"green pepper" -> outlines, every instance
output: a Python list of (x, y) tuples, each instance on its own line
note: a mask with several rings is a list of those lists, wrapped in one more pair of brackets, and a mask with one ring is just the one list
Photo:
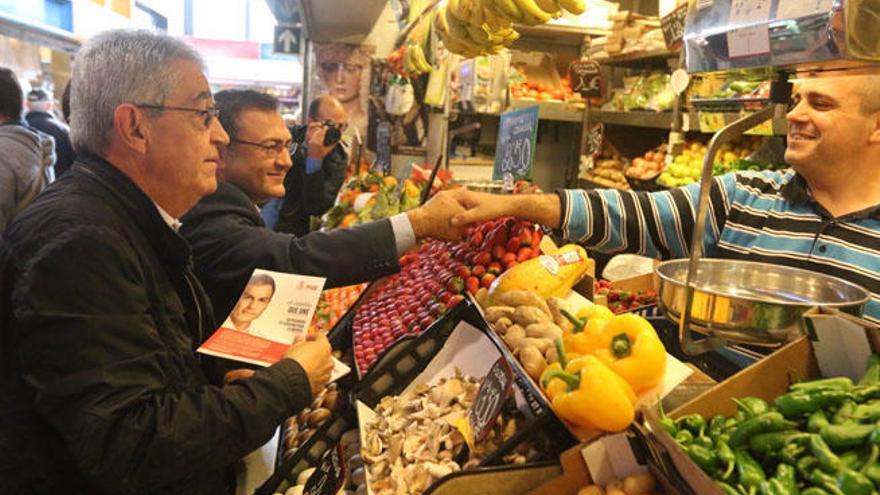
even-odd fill
[(739, 482), (749, 489), (758, 488), (761, 482), (766, 480), (766, 476), (761, 465), (745, 450), (741, 449), (735, 451), (736, 464)]
[(874, 354), (868, 357), (866, 372), (858, 383), (858, 385), (867, 385), (880, 384), (880, 355)]
[(658, 405), (660, 417), (658, 421), (660, 427), (668, 433), (671, 437), (676, 438), (679, 430), (674, 420), (666, 414), (663, 408), (662, 400), (658, 401)]
[(876, 484), (880, 485), (880, 462), (875, 461), (862, 467), (861, 471), (864, 475), (870, 479)]
[(817, 410), (810, 414), (807, 424), (807, 431), (814, 433), (819, 433), (823, 427), (828, 426), (830, 423), (824, 411), (822, 410)]
[(719, 440), (716, 445), (716, 451), (718, 458), (725, 466), (724, 471), (720, 474), (719, 478), (726, 480), (732, 475), (736, 462), (735, 454), (726, 441)]
[(702, 435), (697, 437), (693, 440), (693, 444), (702, 446), (710, 449), (714, 448), (714, 443), (712, 439), (704, 435)]
[(689, 414), (676, 420), (677, 427), (687, 429), (696, 436), (702, 435), (706, 427), (706, 420), (701, 414)]
[(720, 468), (720, 463), (718, 457), (711, 449), (695, 444), (691, 444), (686, 447), (686, 452), (691, 459), (706, 473), (714, 477)]
[(720, 414), (716, 414), (710, 419), (708, 426), (708, 435), (714, 440), (723, 433), (724, 429), (724, 425), (726, 418)]
[(830, 495), (829, 492), (821, 488), (817, 487), (809, 487), (801, 492), (801, 495)]
[(823, 470), (832, 473), (836, 472), (840, 469), (841, 465), (839, 457), (833, 452), (820, 435), (813, 434), (810, 439), (810, 446), (811, 452), (817, 459), (819, 467)]
[(752, 436), (749, 440), (749, 445), (752, 451), (764, 455), (776, 451), (780, 451), (788, 444), (800, 439), (808, 440), (811, 434), (795, 430), (784, 430), (786, 431), (763, 433)]
[(779, 456), (781, 461), (788, 464), (795, 465), (797, 461), (801, 458), (806, 450), (806, 447), (797, 443), (789, 443), (782, 449)]
[(810, 482), (820, 487), (834, 495), (849, 495), (844, 492), (838, 487), (836, 478), (819, 470), (814, 470), (809, 477)]
[(675, 441), (679, 444), (685, 446), (690, 444), (693, 442), (694, 438), (693, 434), (689, 430), (681, 429), (675, 436)]
[(818, 465), (818, 461), (815, 456), (809, 455), (801, 457), (796, 464), (796, 468), (802, 479), (808, 479), (810, 475), (815, 469)]
[(863, 474), (872, 466), (876, 464), (878, 457), (880, 454), (880, 447), (874, 443), (871, 448), (867, 457), (858, 470)]
[(831, 418), (831, 423), (839, 425), (848, 423), (853, 421), (856, 407), (856, 403), (849, 399), (843, 402)]
[(786, 420), (783, 415), (777, 412), (766, 412), (743, 422), (735, 429), (731, 435), (729, 443), (731, 447), (736, 448), (743, 446), (747, 443), (751, 437), (757, 434), (768, 432), (782, 431), (796, 428), (798, 424)]
[(760, 483), (758, 492), (762, 495), (788, 495), (792, 493), (797, 493), (790, 491), (784, 486), (782, 482), (774, 478), (769, 479), (771, 480), (764, 481)]
[(850, 469), (844, 469), (837, 475), (837, 486), (847, 495), (871, 495), (874, 491), (874, 486), (872, 481), (862, 474)]
[(874, 432), (877, 427), (873, 425), (849, 424), (835, 424), (826, 426), (821, 430), (820, 434), (823, 440), (834, 450), (845, 449), (860, 446), (867, 442), (870, 435)]
[(862, 404), (857, 405), (852, 415), (853, 419), (861, 421), (875, 421), (880, 419), (880, 400), (872, 400), (872, 401)]
[(788, 393), (775, 398), (774, 405), (779, 412), (787, 418), (791, 418), (796, 417), (822, 409), (830, 405), (839, 404), (850, 397), (849, 391), (837, 389), (819, 389), (811, 391), (801, 391)]
[(716, 484), (721, 490), (725, 495), (741, 495), (740, 492), (727, 483), (718, 480), (714, 480)]
[(738, 411), (742, 412), (745, 419), (749, 419), (769, 411), (770, 408), (767, 402), (760, 398), (756, 397), (744, 397), (739, 399), (733, 398), (733, 402), (737, 405)]
[(863, 403), (869, 400), (880, 397), (880, 384), (872, 384), (874, 385), (861, 386), (855, 387), (851, 392), (854, 400), (858, 403)]
[(840, 461), (842, 467), (852, 469), (858, 469), (860, 465), (860, 460), (861, 454), (857, 451), (850, 450), (839, 454)]
[(770, 481), (773, 492), (775, 494), (793, 495), (798, 493), (797, 480), (796, 472), (795, 468), (788, 464), (780, 463), (777, 467), (775, 475)]
[(833, 389), (842, 390), (848, 390), (852, 389), (854, 385), (851, 379), (847, 377), (836, 377), (834, 378), (830, 378), (820, 379), (804, 382), (797, 383), (790, 386), (790, 391), (794, 392), (803, 391), (809, 391)]

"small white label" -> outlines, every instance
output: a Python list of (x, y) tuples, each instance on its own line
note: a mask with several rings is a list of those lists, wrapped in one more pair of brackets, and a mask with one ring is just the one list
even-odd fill
[(772, 0), (732, 0), (730, 10), (729, 20), (728, 21), (730, 25), (738, 25), (751, 24), (768, 20), (770, 16), (770, 12), (772, 4)]
[(587, 467), (593, 482), (604, 485), (614, 479), (621, 479), (627, 476), (647, 470), (646, 466), (640, 465), (636, 459), (626, 434), (620, 433), (605, 436), (596, 441), (589, 444), (581, 450), (581, 454)]
[(777, 20), (794, 19), (811, 15), (827, 13), (832, 10), (834, 0), (779, 0), (776, 17)]
[(766, 54), (770, 52), (769, 37), (768, 27), (765, 25), (733, 30), (727, 34), (729, 59), (744, 57)]
[(540, 264), (546, 269), (553, 275), (558, 275), (559, 271), (559, 264), (555, 258), (551, 256), (543, 255), (539, 257)]
[(572, 250), (559, 254), (555, 256), (555, 260), (558, 262), (559, 266), (564, 266), (577, 263), (583, 260), (578, 250)]

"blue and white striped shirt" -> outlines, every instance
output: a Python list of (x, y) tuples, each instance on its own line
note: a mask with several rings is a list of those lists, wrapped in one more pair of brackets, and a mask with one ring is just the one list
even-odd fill
[[(702, 249), (707, 257), (739, 259), (779, 264), (820, 272), (856, 283), (872, 293), (865, 307), (865, 317), (880, 323), (880, 205), (858, 212), (835, 218), (813, 199), (802, 177), (790, 169), (783, 171), (741, 172), (716, 177), (710, 195), (710, 203)], [(606, 253), (628, 252), (661, 259), (688, 257), (700, 185), (693, 184), (685, 187), (652, 193), (611, 190), (565, 190), (560, 193), (562, 204), (562, 233), (567, 238)]]

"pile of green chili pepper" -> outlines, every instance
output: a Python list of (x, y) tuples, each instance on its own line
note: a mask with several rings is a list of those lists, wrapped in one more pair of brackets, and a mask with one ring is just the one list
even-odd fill
[(737, 407), (736, 416), (728, 418), (717, 415), (708, 420), (699, 414), (691, 414), (674, 420), (661, 412), (661, 425), (701, 469), (711, 476), (726, 495), (868, 495), (880, 492), (880, 356), (874, 354), (869, 360), (867, 373), (857, 385), (848, 378), (829, 378), (793, 384), (787, 393), (778, 397), (770, 404), (756, 396), (733, 399)]

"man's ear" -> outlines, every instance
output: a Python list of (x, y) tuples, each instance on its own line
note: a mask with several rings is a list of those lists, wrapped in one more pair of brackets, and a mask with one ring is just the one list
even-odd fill
[(146, 122), (141, 111), (136, 106), (126, 103), (118, 106), (114, 112), (114, 131), (121, 142), (127, 147), (141, 153), (146, 153), (148, 130), (146, 127)]

